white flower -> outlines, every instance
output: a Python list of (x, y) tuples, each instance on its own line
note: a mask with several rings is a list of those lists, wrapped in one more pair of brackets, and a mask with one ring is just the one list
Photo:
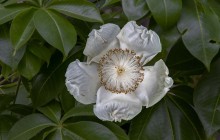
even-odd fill
[(68, 68), (66, 74), (66, 85), (69, 92), (74, 96), (76, 100), (84, 104), (96, 103), (94, 106), (94, 112), (97, 117), (102, 120), (114, 121), (129, 120), (135, 117), (139, 113), (141, 112), (142, 106), (149, 107), (155, 104), (163, 98), (173, 84), (172, 78), (168, 77), (169, 71), (162, 59), (157, 61), (154, 66), (143, 66), (148, 62), (157, 54), (161, 51), (161, 44), (158, 35), (154, 32), (142, 26), (138, 26), (134, 20), (126, 24), (121, 30), (116, 24), (105, 24), (98, 30), (92, 30), (87, 41), (84, 53), (87, 57), (87, 62), (80, 62), (77, 60), (71, 63)]

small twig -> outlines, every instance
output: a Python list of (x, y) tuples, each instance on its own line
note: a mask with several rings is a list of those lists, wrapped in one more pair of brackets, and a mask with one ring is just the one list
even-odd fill
[(13, 87), (17, 85), (17, 82), (13, 82), (13, 83), (6, 84), (4, 85), (0, 85), (0, 88), (8, 88)]
[(0, 85), (1, 85), (5, 82), (9, 80), (7, 79), (9, 79), (15, 75), (16, 73), (16, 72), (12, 74), (6, 78), (1, 81), (0, 80)]
[(4, 75), (0, 74), (0, 79), (4, 77), (2, 76)]
[(14, 104), (15, 104), (17, 97), (20, 87), (21, 83), (21, 78), (19, 77), (18, 83), (15, 94), (15, 99), (13, 103)]
[(5, 94), (5, 93), (0, 87), (0, 94)]

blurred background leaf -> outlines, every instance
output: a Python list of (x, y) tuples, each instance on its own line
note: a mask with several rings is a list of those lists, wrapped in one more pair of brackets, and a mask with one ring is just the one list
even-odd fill
[(200, 81), (197, 86), (194, 93), (194, 100), (195, 108), (202, 122), (208, 136), (210, 136), (220, 130), (220, 72), (219, 74), (220, 68), (220, 59), (218, 58), (211, 66), (210, 72), (205, 74)]

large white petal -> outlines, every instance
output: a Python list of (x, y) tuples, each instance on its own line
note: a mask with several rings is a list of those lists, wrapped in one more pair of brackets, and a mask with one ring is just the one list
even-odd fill
[(149, 61), (157, 54), (160, 52), (161, 52), (161, 45), (159, 37), (154, 31), (150, 30), (149, 31), (146, 27), (140, 26), (138, 26), (135, 21), (130, 21), (125, 25), (117, 36), (118, 40), (119, 38), (120, 46), (123, 50), (124, 49), (134, 50), (135, 51), (137, 55), (142, 56), (141, 63), (142, 61), (143, 65), (147, 63)]
[(86, 46), (83, 53), (87, 56), (88, 62), (88, 63), (95, 62), (100, 61), (98, 60), (93, 58), (98, 55), (107, 49), (113, 40), (116, 40), (116, 37), (120, 31), (120, 29), (117, 25), (109, 23), (101, 26), (99, 30), (94, 29), (90, 32), (89, 37), (87, 40)]
[(84, 104), (88, 104), (95, 103), (96, 99), (96, 95), (97, 91), (100, 86), (100, 81), (99, 81), (97, 68), (98, 68), (96, 63), (87, 64), (84, 62), (79, 62), (79, 60), (73, 61), (75, 62), (70, 63), (67, 69), (67, 71), (65, 75), (66, 79), (66, 86), (71, 95), (73, 95), (76, 100)]
[(173, 85), (173, 81), (171, 77), (168, 76), (169, 72), (167, 67), (163, 61), (164, 60), (160, 60), (156, 62), (155, 65), (150, 67), (151, 66), (144, 67), (145, 70), (144, 75), (144, 79), (142, 82), (135, 91), (134, 90), (136, 96), (142, 101), (143, 105), (144, 106), (148, 107), (152, 106), (161, 100), (166, 94), (169, 90), (169, 88)]
[(134, 93), (130, 93), (126, 94), (123, 93), (117, 94), (107, 90), (106, 90), (104, 86), (100, 87), (97, 93), (97, 99), (96, 104), (94, 107), (94, 112), (97, 117), (102, 120), (109, 121), (118, 121), (120, 122), (122, 120), (130, 120), (140, 113), (142, 108), (142, 104), (140, 100), (136, 97)]

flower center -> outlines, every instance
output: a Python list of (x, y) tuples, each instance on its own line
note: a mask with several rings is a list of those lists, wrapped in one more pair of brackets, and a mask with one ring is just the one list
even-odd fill
[(99, 75), (101, 80), (101, 84), (104, 85), (107, 90), (109, 90), (114, 93), (128, 93), (134, 91), (143, 80), (144, 76), (144, 71), (141, 63), (140, 62), (140, 57), (136, 55), (137, 54), (133, 51), (129, 50), (116, 49), (112, 49), (107, 52), (101, 59), (99, 63)]

